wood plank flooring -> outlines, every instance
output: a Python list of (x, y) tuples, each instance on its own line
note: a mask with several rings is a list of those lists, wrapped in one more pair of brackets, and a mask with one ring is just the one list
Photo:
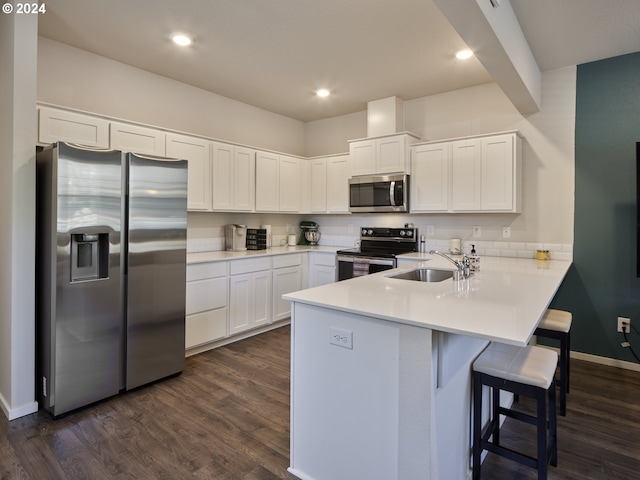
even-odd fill
[[(9, 422), (0, 414), (0, 479), (193, 479), (249, 480), (296, 479), (285, 471), (289, 464), (289, 327), (282, 328), (189, 358), (183, 375), (121, 395), (54, 420), (43, 411)], [(640, 374), (572, 360), (572, 382), (567, 417), (559, 417), (559, 466), (550, 470), (549, 480), (572, 479), (640, 479)], [(537, 479), (535, 471), (489, 454), (483, 468), (483, 479)], [(527, 427), (508, 419), (502, 433), (505, 442), (511, 441), (520, 448), (534, 448), (533, 436)], [(522, 405), (526, 410), (531, 405), (523, 398)]]

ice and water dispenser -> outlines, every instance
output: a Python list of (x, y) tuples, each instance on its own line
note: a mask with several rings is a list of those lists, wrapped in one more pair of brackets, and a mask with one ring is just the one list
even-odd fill
[(109, 253), (109, 233), (103, 233), (93, 234), (82, 233), (71, 235), (71, 282), (94, 280), (108, 277)]

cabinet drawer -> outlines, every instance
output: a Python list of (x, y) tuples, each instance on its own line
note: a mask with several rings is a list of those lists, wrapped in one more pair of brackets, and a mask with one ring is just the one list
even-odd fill
[(212, 262), (208, 263), (189, 264), (186, 268), (186, 282), (204, 279), (222, 277), (227, 275), (227, 268), (228, 262)]
[(185, 348), (189, 348), (219, 339), (227, 336), (227, 308), (221, 308), (219, 309), (207, 311), (192, 315), (186, 316), (185, 331)]
[(336, 263), (336, 255), (332, 253), (331, 254), (327, 253), (327, 254), (312, 253), (311, 260), (312, 265), (317, 265), (330, 266), (335, 267)]
[(247, 259), (235, 260), (229, 262), (230, 275), (234, 275), (254, 272), (258, 271), (267, 270), (271, 269), (271, 260), (269, 256), (263, 256), (265, 257)]
[(272, 268), (276, 269), (285, 267), (302, 265), (302, 254), (289, 254), (285, 255), (277, 255), (272, 257)]
[(227, 296), (228, 283), (226, 277), (201, 280), (186, 283), (186, 315), (227, 306)]

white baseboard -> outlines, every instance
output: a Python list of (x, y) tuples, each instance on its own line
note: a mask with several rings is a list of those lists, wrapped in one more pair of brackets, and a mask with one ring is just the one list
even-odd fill
[(630, 370), (640, 372), (640, 364), (632, 362), (625, 361), (589, 354), (579, 352), (571, 351), (570, 353), (571, 357), (580, 360), (588, 361), (594, 363)]
[(0, 406), (3, 412), (9, 421), (28, 415), (34, 413), (38, 411), (38, 403), (34, 401), (22, 406), (18, 408), (10, 408), (4, 397), (0, 393)]

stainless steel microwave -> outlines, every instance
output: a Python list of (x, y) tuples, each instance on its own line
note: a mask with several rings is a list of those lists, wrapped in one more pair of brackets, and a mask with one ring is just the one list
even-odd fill
[(357, 176), (349, 179), (350, 212), (357, 213), (398, 212), (409, 212), (409, 175), (401, 174), (390, 174), (392, 175), (368, 176)]

